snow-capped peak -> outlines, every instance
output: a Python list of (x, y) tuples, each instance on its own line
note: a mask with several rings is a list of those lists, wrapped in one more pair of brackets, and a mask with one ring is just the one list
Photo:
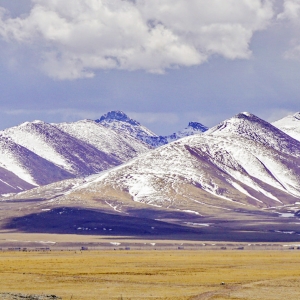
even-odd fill
[(229, 119), (224, 121), (212, 128), (205, 132), (205, 136), (206, 135), (229, 136), (236, 135), (243, 137), (273, 148), (279, 151), (287, 153), (295, 156), (300, 157), (300, 144), (294, 139), (280, 130), (276, 127), (269, 123), (250, 113), (240, 113)]
[(128, 117), (124, 112), (120, 111), (111, 111), (98, 118), (100, 119), (94, 120), (98, 123), (100, 123), (104, 121), (109, 122), (120, 121), (128, 123), (134, 126), (137, 126), (142, 125), (138, 122)]
[(247, 116), (253, 116), (251, 113), (247, 112), (243, 112), (239, 114), (241, 114)]
[(191, 128), (195, 130), (204, 132), (208, 130), (208, 129), (209, 128), (204, 125), (198, 122), (189, 122), (188, 127), (189, 128)]
[(300, 112), (298, 112), (292, 115), (289, 115), (279, 120), (272, 123), (275, 126), (281, 129), (282, 128), (291, 128), (300, 127)]
[(157, 135), (147, 128), (143, 126), (138, 122), (130, 118), (124, 113), (120, 111), (111, 111), (94, 121), (105, 127), (110, 129), (114, 131), (121, 136), (125, 137), (127, 139), (132, 139), (132, 138), (136, 140), (140, 143), (144, 143), (148, 148), (152, 148), (151, 143), (148, 143), (148, 139), (154, 137), (158, 137)]
[(298, 112), (292, 115), (289, 115), (279, 120), (272, 123), (272, 125), (273, 125), (292, 137), (297, 140), (300, 141), (300, 112)]

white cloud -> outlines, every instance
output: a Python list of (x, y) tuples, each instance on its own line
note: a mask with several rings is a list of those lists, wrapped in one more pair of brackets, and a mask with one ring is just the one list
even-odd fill
[(283, 4), (283, 12), (279, 14), (278, 14), (277, 18), (280, 20), (286, 20), (298, 21), (299, 23), (300, 9), (300, 1), (298, 0), (285, 0)]
[(212, 55), (219, 55), (229, 59), (247, 59), (252, 55), (249, 46), (254, 32), (265, 29), (268, 25), (274, 14), (271, 0), (157, 0), (137, 0), (133, 1), (125, 0), (32, 0), (32, 9), (28, 15), (12, 19), (4, 9), (0, 9), (0, 35), (8, 43), (16, 42), (22, 47), (27, 47), (32, 49), (37, 57), (37, 62), (46, 74), (56, 79), (72, 79), (84, 77), (92, 77), (97, 69), (114, 69), (135, 70), (140, 69), (156, 73), (163, 73), (166, 69), (181, 66), (187, 67), (203, 63)]
[(289, 25), (289, 30), (292, 35), (290, 42), (289, 48), (284, 54), (284, 58), (287, 59), (297, 60), (300, 61), (300, 5), (300, 0), (284, 0), (283, 6), (283, 10), (277, 17), (278, 20), (283, 22), (287, 22), (290, 26)]

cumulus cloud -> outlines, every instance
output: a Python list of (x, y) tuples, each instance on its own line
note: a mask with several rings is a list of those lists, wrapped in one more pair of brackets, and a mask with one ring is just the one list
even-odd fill
[(14, 43), (22, 47), (27, 47), (35, 53), (40, 68), (51, 77), (58, 79), (73, 79), (94, 76), (94, 72), (99, 69), (143, 70), (155, 73), (163, 73), (167, 68), (195, 66), (208, 60), (210, 56), (217, 55), (230, 59), (247, 59), (252, 55), (249, 46), (252, 37), (255, 32), (266, 28), (274, 15), (272, 0), (157, 0), (66, 0), (62, 1), (52, 0), (32, 0), (32, 8), (29, 14), (14, 18), (10, 17), (9, 12), (0, 7), (0, 36), (8, 43)]
[(282, 13), (278, 14), (277, 18), (280, 20), (286, 20), (299, 21), (300, 11), (300, 1), (298, 0), (285, 0), (283, 4), (283, 8), (284, 8)]

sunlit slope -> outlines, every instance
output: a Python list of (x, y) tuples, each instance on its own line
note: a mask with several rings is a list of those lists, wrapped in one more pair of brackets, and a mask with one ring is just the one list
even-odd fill
[(55, 126), (41, 121), (35, 121), (33, 122), (27, 122), (15, 127), (10, 128), (5, 130), (3, 134), (10, 137), (17, 143), (28, 149), (74, 175), (86, 175), (98, 172), (120, 163), (116, 158), (108, 156), (108, 155), (91, 145), (73, 137), (67, 133), (59, 129)]
[(113, 130), (91, 120), (82, 120), (82, 121), (66, 123), (54, 124), (53, 125), (72, 136), (73, 137), (91, 145), (108, 155), (117, 159), (120, 163), (125, 162), (134, 157), (149, 150), (150, 146), (135, 138), (125, 132), (121, 133), (118, 133)]
[(0, 189), (1, 193), (15, 193), (32, 188), (35, 186), (48, 184), (54, 181), (58, 181), (63, 179), (72, 178), (72, 174), (58, 167), (54, 164), (41, 157), (24, 147), (16, 143), (10, 138), (0, 135)]

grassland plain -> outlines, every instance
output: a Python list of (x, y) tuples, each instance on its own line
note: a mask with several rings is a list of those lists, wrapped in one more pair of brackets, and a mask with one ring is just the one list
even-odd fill
[(54, 294), (66, 300), (133, 299), (181, 299), (185, 300), (208, 299), (282, 299), (287, 298), (300, 299), (300, 252), (294, 251), (198, 251), (142, 251), (119, 251), (62, 251), (40, 252), (2, 252), (0, 256), (0, 292), (43, 294)]

